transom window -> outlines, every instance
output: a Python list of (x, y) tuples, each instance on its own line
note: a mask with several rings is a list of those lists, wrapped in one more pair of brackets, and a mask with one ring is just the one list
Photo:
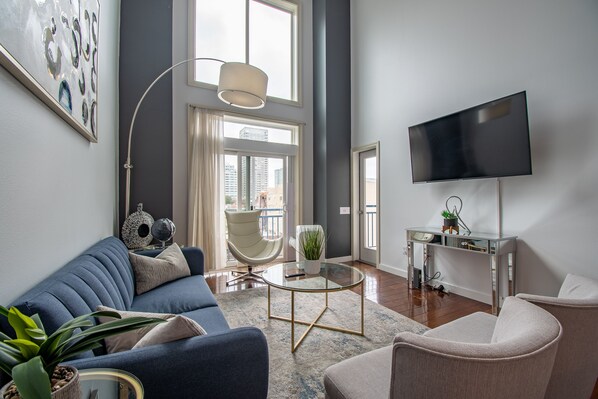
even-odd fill
[[(285, 0), (192, 0), (194, 21), (192, 29), (193, 57), (207, 57), (216, 58), (226, 61), (246, 62), (263, 70), (269, 76), (267, 96), (295, 102), (299, 102), (298, 87), (298, 6), (293, 2)], [(193, 81), (200, 84), (217, 85), (220, 64), (203, 61), (194, 62)]]
[[(226, 114), (224, 120), (224, 137), (238, 139), (260, 141), (283, 144), (290, 144), (297, 145), (298, 137), (298, 126), (269, 121), (259, 120), (255, 120), (244, 117), (233, 116)], [(262, 133), (256, 133), (254, 132), (264, 132)]]

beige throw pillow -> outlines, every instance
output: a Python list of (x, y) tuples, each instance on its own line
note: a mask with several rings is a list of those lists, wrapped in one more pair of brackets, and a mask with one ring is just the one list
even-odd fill
[(136, 283), (136, 293), (139, 295), (167, 282), (191, 275), (190, 270), (186, 260), (179, 246), (175, 243), (168, 247), (161, 253), (154, 258), (133, 253), (129, 253), (129, 257), (134, 271)]
[[(106, 346), (107, 353), (112, 353), (124, 351), (132, 349), (143, 337), (155, 327), (155, 325), (149, 325), (136, 330), (127, 332), (114, 336), (107, 337), (104, 339)], [(129, 311), (123, 311), (112, 309), (112, 308), (100, 305), (95, 309), (98, 311), (110, 311), (119, 313), (121, 318), (138, 317), (159, 318), (165, 320), (176, 316), (173, 314), (167, 314)], [(105, 323), (116, 319), (109, 317), (98, 317), (100, 323)]]
[[(146, 326), (136, 330), (105, 338), (106, 349), (108, 353), (114, 353), (169, 342), (200, 335), (207, 335), (206, 331), (198, 323), (191, 319), (181, 315), (154, 313), (117, 310), (101, 305), (96, 308), (97, 311), (110, 311), (119, 313), (122, 318), (137, 317), (160, 318), (168, 322), (155, 325)], [(116, 319), (109, 317), (99, 317), (100, 324)]]
[(176, 315), (175, 317), (171, 318), (165, 323), (157, 325), (141, 338), (133, 348), (136, 349), (148, 346), (170, 342), (186, 338), (207, 334), (205, 330), (198, 323), (191, 319), (181, 315)]

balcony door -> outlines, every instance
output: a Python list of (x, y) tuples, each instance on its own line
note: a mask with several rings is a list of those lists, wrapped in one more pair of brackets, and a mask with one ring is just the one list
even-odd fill
[(360, 246), (360, 260), (370, 264), (376, 264), (377, 236), (377, 202), (377, 163), (376, 150), (370, 150), (359, 153), (359, 177), (360, 181), (359, 190), (359, 224)]
[[(245, 117), (225, 115), (224, 132), (225, 161), (224, 174), (224, 208), (228, 210), (237, 210), (241, 211), (261, 209), (260, 224), (262, 236), (269, 239), (283, 238), (283, 248), (280, 260), (288, 260), (290, 252), (288, 242), (294, 231), (296, 222), (295, 218), (299, 209), (296, 198), (298, 194), (295, 182), (298, 181), (297, 164), (299, 126), (264, 120), (252, 120)], [(227, 257), (227, 265), (236, 265), (234, 258), (228, 252)]]
[(352, 258), (378, 267), (380, 262), (380, 227), (379, 223), (380, 217), (380, 197), (379, 142), (353, 148), (351, 159), (351, 179), (352, 185), (351, 194)]

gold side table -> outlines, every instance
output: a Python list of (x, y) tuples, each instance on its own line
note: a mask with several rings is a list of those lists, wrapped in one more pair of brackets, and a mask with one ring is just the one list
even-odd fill
[(143, 399), (144, 392), (142, 384), (137, 377), (130, 373), (122, 370), (103, 368), (96, 368), (94, 369), (87, 369), (79, 370), (80, 378), (81, 399)]

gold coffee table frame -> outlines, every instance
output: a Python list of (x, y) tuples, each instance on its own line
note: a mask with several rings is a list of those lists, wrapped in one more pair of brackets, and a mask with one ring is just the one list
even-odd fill
[[(292, 262), (273, 266), (265, 271), (263, 277), (268, 286), (267, 295), (267, 306), (268, 318), (290, 322), (291, 324), (291, 353), (294, 353), (301, 344), (310, 331), (315, 327), (335, 331), (357, 335), (364, 336), (364, 301), (365, 297), (364, 288), (364, 274), (358, 269), (351, 266), (327, 262), (323, 262), (319, 276), (325, 278), (327, 285), (329, 280), (326, 275), (326, 268), (330, 266), (338, 270), (339, 268), (344, 269), (351, 273), (358, 272), (359, 277), (358, 281), (352, 281), (348, 284), (344, 285), (340, 285), (333, 281), (334, 287), (310, 288), (309, 286), (299, 287), (279, 284), (271, 279), (268, 272), (272, 273), (273, 268), (281, 268), (283, 276), (285, 271), (289, 266), (301, 269), (303, 268), (303, 262)], [(361, 285), (361, 299), (360, 330), (354, 330), (318, 323), (320, 319), (329, 308), (328, 295), (331, 292), (337, 292), (353, 288)], [(312, 321), (299, 320), (295, 318), (295, 292), (314, 293), (325, 293), (325, 305), (316, 318)], [(291, 292), (291, 318), (274, 315), (271, 312), (271, 287), (274, 287)], [(295, 325), (297, 324), (309, 326), (295, 344)], [(286, 279), (289, 283), (298, 281), (302, 277)], [(318, 275), (306, 275), (307, 278), (314, 277), (318, 277)]]

